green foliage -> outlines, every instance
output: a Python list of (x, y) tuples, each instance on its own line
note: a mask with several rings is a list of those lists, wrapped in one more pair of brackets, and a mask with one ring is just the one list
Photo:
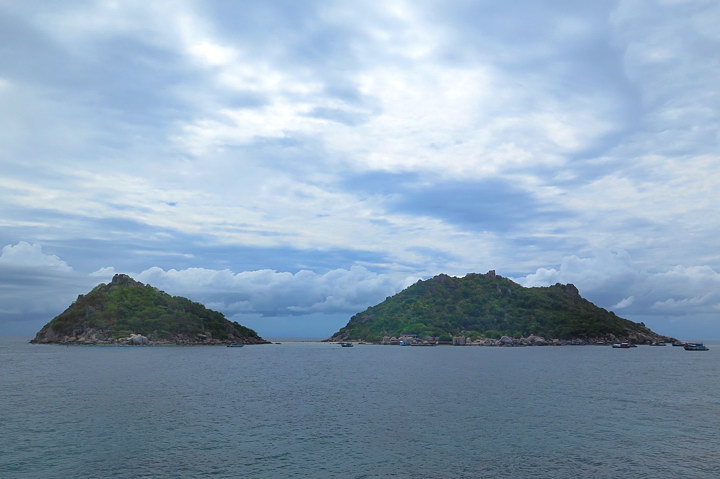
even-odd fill
[(166, 339), (179, 336), (194, 338), (201, 334), (220, 340), (240, 338), (253, 338), (260, 339), (255, 331), (226, 319), (222, 313), (208, 309), (201, 304), (182, 297), (172, 296), (154, 287), (137, 282), (125, 275), (116, 275), (110, 284), (100, 284), (87, 294), (81, 296), (67, 309), (48, 323), (42, 331), (50, 329), (65, 335), (80, 334), (90, 328), (104, 330), (115, 339), (128, 336), (132, 333), (144, 335), (151, 339)]
[(440, 275), (425, 281), (420, 281), (394, 296), (352, 317), (346, 326), (334, 335), (350, 339), (378, 340), (385, 336), (397, 336), (404, 333), (445, 337), (463, 335), (473, 338), (498, 338), (504, 335), (519, 337), (533, 334), (549, 338), (567, 339), (578, 338), (596, 338), (609, 334), (622, 335), (630, 331), (649, 331), (644, 326), (619, 317), (580, 297), (574, 286), (557, 284), (550, 287), (525, 288), (503, 277), (494, 275), (470, 274), (462, 278)]

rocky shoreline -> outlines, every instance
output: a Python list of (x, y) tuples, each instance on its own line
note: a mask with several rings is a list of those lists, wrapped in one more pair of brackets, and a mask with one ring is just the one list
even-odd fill
[(133, 333), (125, 337), (113, 337), (110, 331), (92, 329), (69, 335), (60, 334), (52, 329), (39, 332), (29, 343), (36, 344), (79, 345), (113, 345), (136, 346), (179, 345), (193, 346), (198, 345), (216, 345), (241, 344), (245, 345), (262, 344), (271, 344), (262, 338), (244, 337), (230, 337), (226, 339), (215, 339), (209, 334), (199, 334), (192, 337), (178, 334), (168, 337), (159, 337), (152, 335), (145, 336), (141, 334)]
[(589, 345), (610, 345), (616, 343), (625, 343), (637, 345), (650, 345), (662, 343), (671, 343), (678, 340), (672, 337), (636, 332), (623, 336), (616, 336), (611, 334), (601, 337), (593, 338), (549, 339), (536, 335), (517, 338), (506, 336), (496, 339), (486, 338), (474, 339), (464, 336), (455, 336), (450, 340), (422, 340), (412, 335), (405, 335), (398, 337), (385, 337), (380, 341), (365, 341), (334, 337), (323, 341), (328, 342), (342, 342), (357, 341), (369, 344), (390, 345), (426, 346), (435, 345), (472, 346), (499, 347), (540, 346)]
[(621, 336), (609, 335), (597, 338), (578, 338), (566, 340), (556, 339), (548, 339), (535, 335), (531, 335), (527, 337), (515, 338), (507, 336), (503, 336), (499, 339), (481, 339), (471, 340), (463, 336), (453, 337), (452, 345), (483, 346), (530, 346), (575, 345), (607, 345), (617, 343), (626, 343), (640, 345), (650, 345), (662, 342), (670, 343), (677, 340), (674, 338), (653, 334), (635, 333), (627, 336)]

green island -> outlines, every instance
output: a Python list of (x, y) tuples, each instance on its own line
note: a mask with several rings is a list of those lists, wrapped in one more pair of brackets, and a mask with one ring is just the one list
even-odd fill
[(407, 340), (415, 344), (432, 344), (441, 343), (491, 345), (528, 345), (627, 342), (635, 344), (652, 344), (675, 339), (654, 333), (643, 324), (624, 319), (582, 298), (574, 284), (557, 284), (547, 287), (524, 287), (491, 271), (485, 274), (469, 274), (461, 278), (441, 274), (425, 281), (421, 280), (392, 297), (353, 316), (347, 324), (326, 341), (361, 341), (392, 344)]
[(80, 295), (67, 309), (44, 326), (30, 342), (38, 344), (126, 344), (130, 345), (163, 344), (192, 345), (253, 344), (269, 343), (252, 330), (226, 318), (222, 313), (208, 309), (201, 304), (183, 297), (173, 296), (122, 274), (116, 274), (109, 284), (101, 283), (85, 295)]

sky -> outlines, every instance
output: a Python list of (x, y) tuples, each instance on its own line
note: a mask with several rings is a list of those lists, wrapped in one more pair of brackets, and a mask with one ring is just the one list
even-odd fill
[(172, 294), (196, 300), (267, 337), (329, 337), (356, 314), (418, 281), (441, 273), (458, 276), (492, 270), (527, 287), (574, 283), (584, 298), (657, 332), (687, 340), (720, 339), (720, 48), (720, 3), (715, 0), (529, 0), (313, 1), (282, 0), (0, 1), (0, 334), (32, 335), (84, 293), (120, 272)]

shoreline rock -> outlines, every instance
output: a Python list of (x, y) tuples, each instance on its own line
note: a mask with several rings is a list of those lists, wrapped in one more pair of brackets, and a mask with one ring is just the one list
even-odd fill
[[(524, 337), (516, 338), (505, 335), (498, 339), (490, 338), (478, 338), (474, 339), (461, 335), (452, 337), (452, 341), (435, 341), (434, 344), (442, 345), (463, 346), (506, 347), (549, 346), (607, 345), (624, 342), (637, 345), (652, 345), (659, 342), (672, 343), (676, 339), (660, 335), (636, 334), (625, 336), (608, 335), (596, 338), (550, 339), (535, 335)], [(373, 341), (368, 343), (382, 345), (402, 345), (402, 341), (395, 337), (386, 337), (381, 341)], [(338, 342), (330, 340), (324, 340), (321, 342)], [(422, 342), (420, 339), (415, 341)]]
[(262, 338), (242, 337), (231, 337), (227, 339), (216, 339), (207, 334), (200, 334), (193, 338), (183, 335), (175, 335), (169, 338), (155, 338), (132, 332), (128, 337), (113, 338), (110, 331), (94, 329), (89, 329), (73, 335), (63, 335), (49, 327), (43, 334), (38, 333), (35, 338), (29, 341), (32, 344), (82, 345), (116, 345), (139, 346), (174, 345), (217, 345), (240, 344), (248, 345), (259, 344), (272, 344)]

